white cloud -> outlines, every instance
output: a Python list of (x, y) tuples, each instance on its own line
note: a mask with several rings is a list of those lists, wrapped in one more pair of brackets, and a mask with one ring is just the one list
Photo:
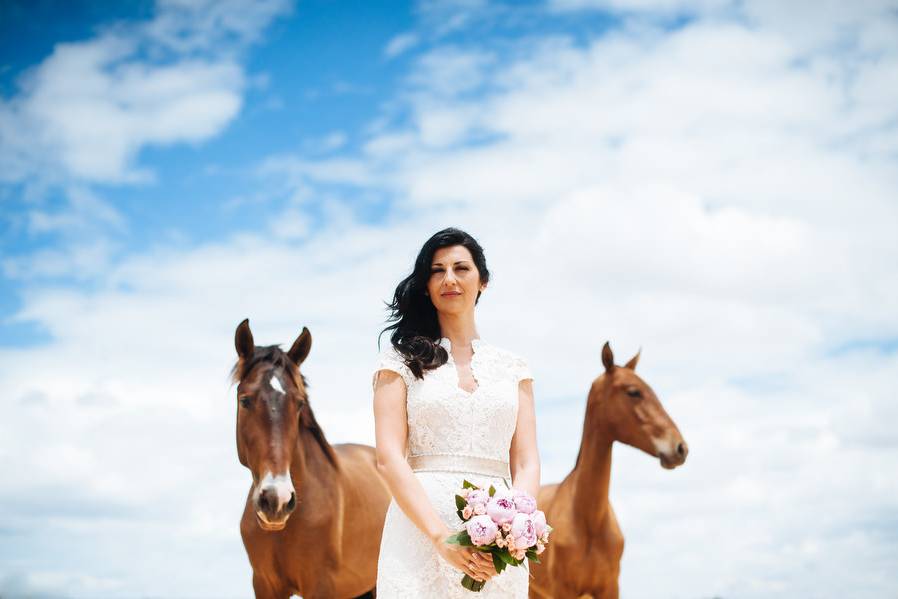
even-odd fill
[(417, 34), (413, 33), (402, 33), (391, 38), (384, 49), (384, 56), (389, 59), (395, 58), (409, 50), (418, 44), (420, 40)]
[(705, 15), (733, 7), (734, 3), (730, 0), (549, 0), (548, 5), (551, 11), (565, 12), (589, 10), (602, 10), (613, 13), (622, 13), (626, 14), (635, 13), (643, 16), (700, 15)]
[[(72, 268), (83, 274), (85, 260), (96, 264), (97, 248), (113, 245), (109, 237), (124, 230), (121, 216), (90, 188), (97, 184), (130, 184), (151, 181), (155, 173), (138, 162), (142, 149), (184, 143), (199, 144), (221, 133), (242, 109), (244, 91), (250, 84), (240, 59), (245, 45), (257, 41), (270, 20), (290, 10), (290, 2), (273, 0), (261, 2), (160, 1), (153, 19), (144, 22), (112, 24), (90, 39), (58, 44), (42, 62), (19, 76), (15, 95), (0, 99), (0, 183), (27, 186), (32, 204), (26, 229), (32, 235), (58, 234), (65, 247), (60, 252), (44, 251), (33, 257), (20, 255), (4, 259), (4, 271), (21, 276), (57, 276)], [(55, 190), (67, 197), (66, 205), (51, 211), (42, 200)], [(69, 266), (63, 264), (72, 256), (82, 256)]]
[(144, 180), (150, 174), (132, 166), (138, 152), (143, 146), (202, 141), (217, 133), (235, 116), (241, 105), (241, 94), (244, 84), (241, 69), (232, 62), (185, 61), (169, 65), (152, 65), (134, 58), (139, 46), (130, 40), (107, 36), (90, 42), (57, 45), (53, 54), (25, 78), (23, 94), (13, 99), (5, 108), (14, 115), (14, 126), (31, 132), (30, 147), (15, 146), (5, 134), (7, 151), (31, 161), (28, 171), (7, 174), (7, 180), (27, 176), (43, 176), (92, 182), (123, 182)]
[(145, 26), (146, 34), (162, 45), (179, 53), (200, 52), (238, 52), (242, 46), (259, 41), (267, 26), (275, 19), (292, 11), (292, 2), (288, 0), (255, 0), (251, 2), (244, 0), (159, 0), (157, 6), (157, 16)]

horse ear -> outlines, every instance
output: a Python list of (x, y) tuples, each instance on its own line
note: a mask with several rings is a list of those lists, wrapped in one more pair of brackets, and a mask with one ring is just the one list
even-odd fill
[(625, 367), (632, 370), (635, 370), (637, 364), (641, 353), (641, 346), (636, 355), (632, 358), (626, 363)]
[(237, 327), (235, 335), (235, 345), (238, 356), (244, 359), (252, 358), (254, 351), (254, 342), (248, 319), (244, 319)]
[(304, 326), (302, 331), (298, 338), (297, 338), (288, 352), (288, 355), (295, 364), (301, 365), (308, 355), (311, 347), (312, 338), (308, 329)]
[(602, 354), (602, 359), (606, 372), (611, 372), (615, 368), (614, 363), (614, 359), (613, 354), (608, 341), (607, 340), (603, 347)]

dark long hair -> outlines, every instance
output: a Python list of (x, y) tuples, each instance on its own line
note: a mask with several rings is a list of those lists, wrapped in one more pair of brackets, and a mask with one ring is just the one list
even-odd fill
[[(430, 277), (433, 257), (438, 248), (460, 245), (468, 249), (479, 272), (481, 283), (488, 283), (490, 274), (487, 268), (483, 249), (473, 237), (464, 231), (450, 227), (437, 232), (428, 239), (419, 252), (415, 261), (413, 272), (401, 281), (396, 288), (392, 302), (385, 302), (390, 314), (386, 322), (394, 322), (382, 330), (380, 335), (392, 329), (391, 343), (403, 357), (407, 365), (416, 378), (422, 378), (424, 371), (437, 368), (448, 361), (448, 353), (439, 343), (441, 333), (436, 310), (429, 296), (425, 294)], [(479, 301), (481, 294), (479, 290), (474, 305)]]

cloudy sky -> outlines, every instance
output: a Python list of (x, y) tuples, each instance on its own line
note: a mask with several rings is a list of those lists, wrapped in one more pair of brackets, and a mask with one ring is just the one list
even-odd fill
[(673, 473), (631, 447), (616, 447), (611, 496), (627, 540), (620, 579), (624, 598), (649, 599), (898, 597), (898, 434), (898, 241), (898, 6), (890, 2), (670, 0), (424, 1), (416, 3), (162, 0), (115, 3), (81, 0), (63, 3), (7, 1), (0, 4), (0, 461), (0, 596), (56, 598), (248, 598), (253, 593), (237, 524), (251, 476), (237, 461), (234, 440), (235, 395), (227, 380), (236, 324), (249, 316), (258, 343), (289, 343), (307, 325), (315, 340), (304, 371), (311, 383), (311, 401), (331, 441), (373, 442), (370, 380), (386, 300), (427, 237), (444, 226), (462, 226), (482, 242), (494, 277), (477, 310), (481, 337), (527, 357), (534, 371), (544, 483), (560, 480), (575, 462), (587, 388), (600, 371), (600, 346), (609, 339), (620, 364), (643, 348), (638, 370), (657, 393), (691, 445), (689, 461)]

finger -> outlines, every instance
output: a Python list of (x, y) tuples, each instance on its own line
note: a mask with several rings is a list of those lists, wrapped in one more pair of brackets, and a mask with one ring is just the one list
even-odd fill
[(481, 574), (473, 561), (469, 561), (467, 565), (469, 571), (469, 575), (481, 582), (483, 579)]
[(488, 577), (490, 573), (488, 569), (483, 564), (479, 563), (471, 562), (472, 568), (477, 572), (479, 576), (484, 577)]

